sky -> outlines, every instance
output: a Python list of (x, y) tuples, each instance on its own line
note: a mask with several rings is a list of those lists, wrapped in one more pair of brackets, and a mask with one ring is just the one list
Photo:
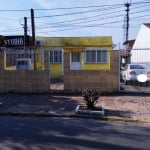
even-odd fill
[(135, 39), (142, 24), (145, 23), (150, 23), (150, 2), (147, 0), (101, 0), (93, 0), (95, 1), (87, 0), (6, 0), (1, 0), (0, 11), (0, 35), (24, 35), (24, 17), (27, 17), (28, 35), (32, 35), (31, 20), (31, 7), (34, 11), (35, 33), (36, 36), (55, 37), (67, 37), (90, 36), (112, 36), (113, 43), (116, 45), (116, 48), (121, 48), (123, 43), (125, 40), (125, 29), (126, 9), (125, 4), (130, 3), (129, 18), (129, 40)]

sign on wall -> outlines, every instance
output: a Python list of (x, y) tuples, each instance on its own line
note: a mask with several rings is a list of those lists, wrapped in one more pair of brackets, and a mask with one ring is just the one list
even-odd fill
[[(9, 47), (22, 46), (24, 46), (24, 36), (4, 36), (4, 46)], [(27, 36), (27, 38), (26, 45), (29, 46), (29, 36)]]

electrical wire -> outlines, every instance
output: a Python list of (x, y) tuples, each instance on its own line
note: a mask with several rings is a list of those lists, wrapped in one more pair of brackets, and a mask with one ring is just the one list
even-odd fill
[[(64, 21), (51, 23), (46, 23), (47, 25), (58, 24), (60, 25), (56, 25), (59, 27), (59, 26), (63, 26), (62, 23), (65, 23), (70, 22), (68, 23), (81, 20), (86, 19), (87, 19), (100, 16), (106, 15), (114, 13), (119, 13), (119, 11), (114, 12), (108, 13), (103, 14), (90, 17), (82, 18), (65, 21), (67, 20)], [(89, 22), (96, 21), (96, 19), (94, 20), (86, 21), (84, 22)], [(140, 13), (142, 11), (138, 12), (140, 11), (136, 12), (132, 13), (132, 14), (136, 13)], [(108, 19), (112, 17), (107, 17)], [(43, 27), (46, 27), (46, 25), (44, 26), (43, 24)], [(142, 6), (142, 7), (146, 7), (144, 6), (146, 5)], [(102, 19), (106, 19), (103, 17)], [(97, 20), (101, 20), (101, 19), (97, 19)], [(79, 22), (77, 23), (81, 23), (83, 22)], [(53, 27), (57, 27), (55, 26), (53, 26)], [(149, 10), (144, 10), (147, 11)], [(139, 8), (138, 6), (137, 8)], [(118, 15), (117, 17), (119, 17)], [(144, 12), (144, 11), (143, 10), (143, 12)], [(50, 17), (51, 17), (51, 16), (50, 15)], [(114, 18), (114, 17), (113, 16), (113, 18)], [(52, 26), (51, 26), (51, 27), (52, 27)]]
[[(117, 20), (117, 17), (123, 17), (124, 13), (124, 10), (121, 10), (124, 8), (124, 4), (113, 4), (115, 5), (110, 5), (92, 6), (85, 6), (77, 7), (61, 8), (41, 9), (33, 9), (36, 11), (42, 11), (65, 10), (70, 10), (87, 9), (88, 7), (88, 10), (78, 11), (71, 12), (60, 14), (51, 15), (43, 16), (36, 16), (35, 19), (54, 17), (57, 19), (60, 17), (64, 17), (71, 16), (75, 17), (75, 15), (88, 14), (100, 13), (103, 11), (107, 12), (104, 14), (88, 16), (89, 17), (84, 17), (68, 20), (59, 21), (51, 23), (41, 24), (41, 26), (37, 26), (38, 29), (42, 29), (42, 27), (46, 29), (47, 28), (61, 28), (58, 30), (53, 30), (52, 32), (62, 31), (69, 30), (84, 28), (95, 27), (100, 27), (110, 24), (123, 23), (123, 19), (119, 20)], [(133, 11), (139, 9), (140, 9), (149, 5), (150, 3), (150, 2), (146, 1), (138, 1), (140, 2), (135, 2), (130, 5), (132, 9), (129, 10), (131, 11), (130, 14), (131, 18), (130, 19), (131, 22), (134, 21), (138, 20), (139, 18), (144, 19), (142, 18), (147, 16), (145, 15), (139, 16), (139, 14), (143, 13), (147, 13), (147, 11), (150, 11), (150, 9), (146, 9), (138, 11)], [(20, 9), (18, 10), (0, 10), (1, 11), (7, 12), (22, 11), (30, 11), (30, 9)], [(89, 24), (90, 22), (93, 23), (97, 21), (102, 21), (102, 23), (98, 24)], [(118, 10), (115, 12), (110, 12), (111, 9)], [(111, 21), (103, 22), (108, 19), (108, 20), (111, 19)], [(0, 18), (0, 19), (4, 20), (7, 18)], [(112, 15), (116, 13), (118, 13), (118, 15)], [(106, 16), (108, 17), (104, 17), (104, 15)], [(28, 19), (31, 17), (27, 17)], [(109, 10), (109, 12), (106, 11)], [(87, 24), (87, 25), (85, 24), (86, 22)], [(93, 8), (95, 9), (90, 9)], [(12, 19), (7, 19), (10, 20)], [(14, 30), (15, 31), (18, 29)], [(8, 32), (10, 31), (9, 29)]]
[[(90, 12), (94, 13), (92, 12), (98, 12), (102, 11), (101, 9), (92, 9), (88, 10), (82, 11), (67, 13), (54, 15), (44, 16), (39, 16), (34, 18), (46, 18), (59, 17), (68, 16), (75, 15), (79, 15), (87, 13), (92, 13)], [(106, 12), (106, 9), (104, 9), (102, 10), (104, 11), (105, 10)]]

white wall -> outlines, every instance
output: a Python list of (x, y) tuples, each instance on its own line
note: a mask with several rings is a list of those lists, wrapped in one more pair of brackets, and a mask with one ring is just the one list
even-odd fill
[(140, 29), (134, 44), (133, 47), (133, 49), (131, 51), (131, 63), (146, 63), (150, 65), (150, 28), (146, 27), (148, 26), (142, 25)]
[(148, 26), (142, 25), (140, 29), (134, 44), (133, 47), (133, 49), (150, 48), (150, 28), (146, 27)]

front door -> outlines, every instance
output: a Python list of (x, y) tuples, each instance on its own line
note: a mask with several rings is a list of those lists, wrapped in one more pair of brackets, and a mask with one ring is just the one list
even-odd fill
[(72, 52), (71, 55), (71, 70), (80, 70), (80, 52)]

